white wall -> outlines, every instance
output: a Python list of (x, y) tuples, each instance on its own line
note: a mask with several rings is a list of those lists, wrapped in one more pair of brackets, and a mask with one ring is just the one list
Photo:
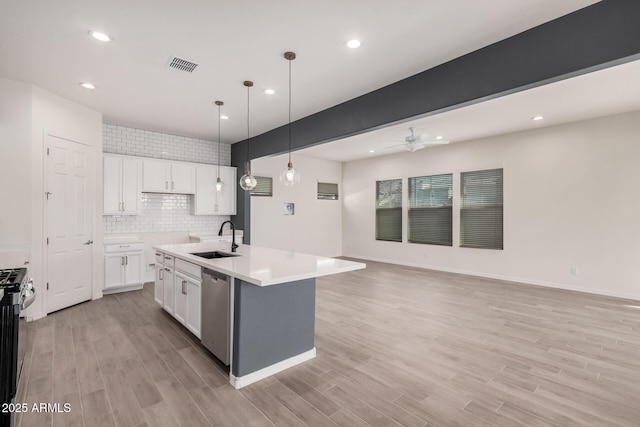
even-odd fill
[(32, 107), (31, 94), (31, 85), (0, 78), (0, 163), (0, 198), (3, 202), (0, 211), (0, 268), (10, 268), (22, 265), (29, 256), (31, 245), (31, 211), (29, 207), (31, 203), (30, 195), (31, 191), (31, 111)]
[[(333, 161), (314, 159), (294, 154), (293, 159), (294, 167), (301, 172), (301, 181), (293, 187), (286, 187), (279, 180), (280, 173), (287, 166), (287, 156), (283, 155), (252, 160), (252, 174), (260, 176), (273, 176), (273, 197), (251, 197), (251, 244), (324, 256), (340, 256), (342, 252), (342, 211), (341, 207), (342, 191), (342, 163)], [(339, 191), (339, 200), (317, 200), (317, 185), (318, 181), (323, 182), (338, 183)], [(295, 203), (295, 215), (284, 215), (284, 203)], [(239, 170), (237, 175), (241, 175), (245, 172)]]
[[(346, 163), (343, 169), (344, 198), (343, 205), (343, 254), (347, 256), (506, 279), (522, 282), (640, 299), (636, 266), (640, 257), (640, 168), (637, 163), (640, 158), (640, 111), (626, 114), (431, 148), (415, 152)], [(454, 172), (454, 247), (375, 241), (375, 180), (404, 177), (405, 207), (404, 235), (406, 239), (406, 177)], [(504, 167), (504, 250), (484, 250), (459, 247), (459, 172)], [(577, 267), (579, 275), (571, 275), (571, 267)]]

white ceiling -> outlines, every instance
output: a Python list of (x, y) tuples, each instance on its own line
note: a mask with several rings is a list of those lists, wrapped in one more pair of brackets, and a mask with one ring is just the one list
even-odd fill
[[(217, 132), (215, 99), (224, 100), (223, 114), (231, 116), (222, 126), (222, 142), (234, 142), (246, 138), (246, 90), (242, 85), (242, 80), (253, 79), (251, 133), (255, 135), (285, 124), (287, 120), (287, 62), (281, 55), (289, 49), (299, 55), (293, 63), (293, 120), (304, 117), (422, 71), (596, 2), (592, 0), (398, 0), (326, 0), (311, 2), (292, 0), (265, 1), (257, 0), (218, 1), (208, 0), (122, 0), (100, 1), (72, 0), (0, 0), (0, 77), (31, 83), (104, 113), (104, 122), (212, 140)], [(192, 75), (165, 67), (171, 54), (201, 64)], [(87, 35), (91, 29), (110, 33), (114, 41), (102, 45)], [(361, 38), (362, 46), (356, 50), (347, 49), (342, 43), (351, 38)], [(78, 86), (80, 81), (90, 81), (98, 87), (91, 92)], [(278, 93), (269, 97), (261, 92), (268, 86)]]
[[(409, 127), (416, 126), (416, 133), (425, 133), (433, 137), (440, 135), (452, 143), (555, 125), (636, 110), (640, 110), (640, 60), (553, 83), (446, 112), (392, 126), (298, 151), (302, 155), (336, 161), (352, 161), (365, 158), (404, 152), (404, 147), (386, 148), (404, 142), (404, 137), (410, 134)], [(531, 121), (532, 117), (542, 115), (545, 120)], [(430, 146), (423, 150), (433, 149), (438, 146)]]

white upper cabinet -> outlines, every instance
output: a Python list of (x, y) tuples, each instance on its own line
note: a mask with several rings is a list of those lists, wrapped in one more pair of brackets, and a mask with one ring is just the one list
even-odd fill
[(173, 192), (183, 194), (191, 194), (195, 193), (195, 165), (186, 163), (174, 163), (171, 164), (171, 188)]
[(224, 190), (222, 194), (218, 194), (215, 189), (215, 185), (217, 177), (217, 166), (211, 165), (198, 164), (196, 167), (196, 188), (193, 206), (193, 214), (198, 215), (235, 215), (236, 207), (236, 167), (220, 166), (220, 177), (225, 186)]
[(178, 162), (150, 159), (144, 159), (143, 164), (143, 192), (173, 193), (186, 194), (194, 194), (196, 178), (195, 175), (195, 164), (183, 162)]
[(104, 154), (104, 200), (103, 213), (107, 215), (134, 215), (140, 213), (140, 200), (142, 176), (142, 160), (133, 157)]

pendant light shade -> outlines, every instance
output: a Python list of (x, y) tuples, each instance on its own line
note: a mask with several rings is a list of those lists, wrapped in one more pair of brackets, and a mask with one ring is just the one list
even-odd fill
[(284, 57), (289, 63), (289, 101), (288, 132), (288, 147), (289, 147), (287, 168), (280, 174), (280, 181), (286, 186), (292, 186), (296, 184), (300, 181), (300, 174), (293, 166), (291, 159), (291, 62), (296, 58), (296, 54), (293, 52), (285, 52)]
[(222, 194), (225, 189), (225, 185), (220, 176), (221, 151), (220, 149), (221, 143), (221, 123), (220, 119), (221, 115), (221, 106), (225, 104), (221, 101), (215, 101), (215, 103), (218, 107), (218, 146), (217, 169), (217, 178), (215, 184), (215, 189), (217, 194)]
[(247, 159), (245, 165), (245, 173), (240, 179), (240, 185), (243, 190), (247, 191), (251, 191), (256, 187), (257, 183), (256, 179), (251, 173), (249, 150), (250, 150), (250, 93), (250, 89), (253, 85), (253, 81), (244, 81), (243, 85), (247, 88)]

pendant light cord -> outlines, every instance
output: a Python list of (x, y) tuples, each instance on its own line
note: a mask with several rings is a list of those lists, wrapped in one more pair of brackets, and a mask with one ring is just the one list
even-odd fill
[(288, 116), (289, 125), (288, 128), (289, 150), (288, 162), (291, 163), (291, 109), (291, 85), (292, 87), (291, 80), (291, 64), (292, 60), (288, 60), (289, 66), (289, 96), (288, 107), (289, 111)]
[(250, 85), (246, 84), (247, 90), (247, 156), (246, 163), (245, 167), (247, 176), (248, 175), (250, 175), (250, 170), (249, 166), (250, 158), (249, 152), (250, 154), (250, 89)]
[(220, 130), (221, 122), (221, 116), (220, 118), (221, 112), (221, 104), (218, 104), (218, 155), (218, 159), (217, 178), (220, 179), (220, 173), (221, 153), (220, 149), (221, 139), (221, 128)]

